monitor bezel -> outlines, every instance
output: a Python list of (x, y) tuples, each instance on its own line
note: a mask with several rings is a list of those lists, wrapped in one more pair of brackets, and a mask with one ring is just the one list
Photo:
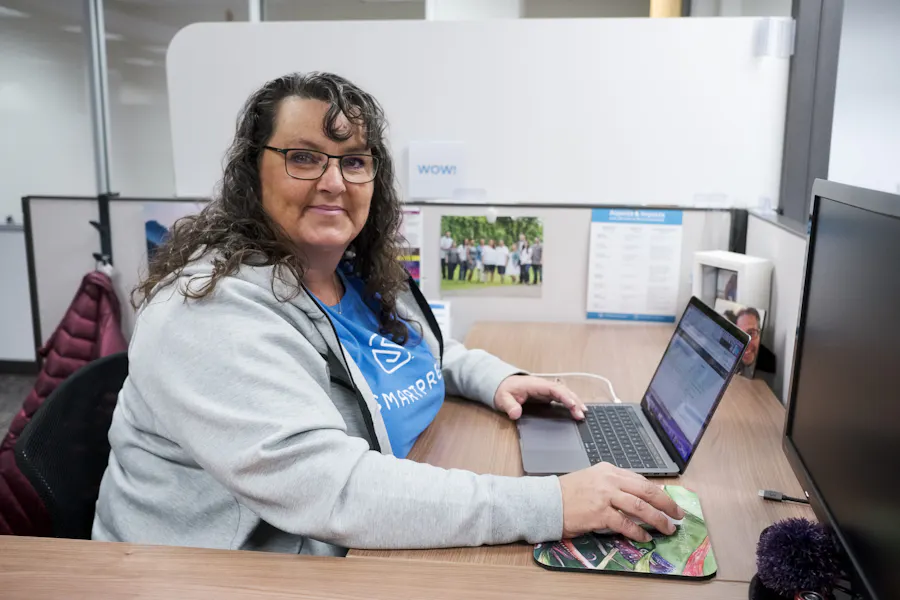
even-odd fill
[(790, 436), (794, 417), (795, 399), (801, 367), (809, 292), (807, 284), (812, 273), (819, 208), (823, 199), (881, 215), (900, 219), (900, 196), (892, 194), (820, 179), (816, 179), (813, 184), (808, 227), (808, 239), (804, 270), (799, 317), (795, 337), (793, 360), (782, 440), (782, 446), (791, 468), (805, 491), (815, 514), (819, 521), (828, 525), (836, 534), (845, 554), (851, 562), (855, 577), (864, 587), (871, 600), (880, 600), (860, 565), (859, 561), (849, 549), (845, 538), (824, 501)]

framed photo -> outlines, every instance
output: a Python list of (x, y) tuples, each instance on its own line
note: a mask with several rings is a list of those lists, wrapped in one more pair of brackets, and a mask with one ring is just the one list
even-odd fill
[(761, 338), (765, 322), (766, 310), (746, 306), (723, 299), (717, 299), (714, 307), (715, 311), (724, 316), (750, 336), (750, 341), (741, 359), (742, 363), (737, 373), (748, 378), (754, 377), (760, 346)]
[(541, 219), (537, 217), (498, 217), (495, 222), (488, 222), (485, 216), (443, 216), (441, 220), (440, 257), (441, 297), (466, 296), (522, 298), (540, 298), (543, 280), (544, 231)]

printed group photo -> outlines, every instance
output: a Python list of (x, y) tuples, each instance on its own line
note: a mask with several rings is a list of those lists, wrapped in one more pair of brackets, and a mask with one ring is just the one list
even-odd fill
[(440, 268), (441, 292), (443, 296), (458, 296), (462, 295), (540, 298), (543, 279), (544, 246), (542, 221), (536, 217), (498, 217), (494, 223), (489, 223), (485, 216), (443, 216), (441, 220), (440, 255)]

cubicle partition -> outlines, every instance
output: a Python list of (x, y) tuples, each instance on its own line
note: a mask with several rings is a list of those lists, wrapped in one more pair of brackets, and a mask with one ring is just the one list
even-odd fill
[[(453, 338), (463, 339), (470, 326), (478, 320), (515, 321), (584, 322), (586, 318), (587, 281), (592, 207), (587, 206), (494, 205), (500, 216), (541, 218), (544, 235), (544, 281), (539, 297), (456, 296), (443, 299), (450, 301)], [(40, 343), (46, 341), (63, 315), (84, 274), (97, 267), (93, 254), (100, 250), (100, 237), (89, 221), (99, 219), (97, 198), (47, 198), (31, 197), (24, 200), (29, 246), (30, 291), (34, 317), (34, 339)], [(108, 222), (114, 271), (113, 281), (121, 301), (123, 330), (128, 338), (133, 328), (135, 315), (130, 303), (130, 294), (148, 265), (145, 227), (147, 204), (164, 202), (197, 207), (197, 199), (109, 198)], [(691, 256), (698, 250), (729, 249), (732, 236), (732, 211), (716, 209), (681, 209), (683, 213), (683, 237), (677, 305), (683, 306), (690, 296)], [(488, 207), (481, 205), (409, 203), (421, 209), (423, 224), (421, 286), (428, 300), (441, 300), (439, 242), (442, 216), (484, 216)]]
[(74, 295), (83, 276), (95, 267), (95, 261), (91, 254), (100, 250), (98, 233), (88, 222), (98, 219), (98, 202), (96, 197), (24, 197), (23, 202), (23, 211), (34, 346), (38, 347), (44, 344), (62, 318)]
[[(251, 92), (268, 79), (295, 71), (331, 71), (349, 79), (377, 98), (385, 110), (399, 185), (404, 198), (462, 199), (477, 195), (483, 201), (508, 204), (581, 205), (621, 204), (727, 208), (777, 205), (778, 200), (790, 60), (760, 51), (760, 38), (775, 23), (788, 24), (790, 19), (728, 18), (683, 19), (505, 19), (474, 21), (413, 21), (202, 23), (182, 28), (171, 42), (166, 61), (177, 196), (208, 195), (222, 175), (222, 156), (234, 134), (235, 117)], [(424, 142), (460, 142), (462, 155), (431, 155), (425, 161), (444, 161), (460, 168), (454, 193), (418, 196), (408, 182), (420, 156), (412, 147)], [(297, 52), (297, 40), (303, 40), (303, 52)]]
[[(453, 338), (463, 340), (472, 324), (478, 321), (569, 322), (586, 322), (592, 208), (580, 206), (516, 205), (496, 208), (501, 216), (540, 218), (543, 226), (543, 284), (539, 298), (512, 298), (500, 296), (454, 296), (443, 298), (450, 302)], [(682, 213), (682, 238), (677, 303), (679, 309), (686, 305), (691, 293), (691, 271), (694, 252), (702, 250), (730, 250), (732, 210), (682, 209)], [(422, 208), (425, 246), (422, 252), (422, 288), (426, 298), (441, 299), (439, 242), (442, 216), (480, 216), (485, 214), (485, 206), (424, 204)], [(602, 208), (639, 208), (607, 206)]]
[(34, 369), (36, 353), (31, 330), (31, 311), (28, 292), (28, 278), (26, 256), (25, 229), (22, 225), (0, 224), (0, 290), (0, 369), (0, 373), (9, 372), (29, 372)]
[[(686, 302), (690, 287), (690, 260), (695, 250), (742, 249), (744, 218), (734, 219), (732, 210), (778, 204), (789, 60), (760, 50), (759, 38), (777, 19), (518, 19), (475, 22), (255, 23), (196, 24), (179, 31), (166, 53), (177, 199), (209, 194), (221, 176), (221, 158), (233, 135), (234, 118), (249, 93), (265, 80), (291, 71), (316, 69), (341, 73), (379, 98), (389, 122), (389, 142), (397, 161), (397, 182), (404, 199), (432, 198), (411, 189), (412, 170), (418, 168), (412, 149), (422, 143), (459, 142), (464, 150), (453, 192), (436, 195), (447, 205), (423, 204), (422, 286), (429, 299), (440, 299), (438, 241), (441, 215), (481, 214), (486, 207), (468, 201), (491, 202), (504, 214), (540, 217), (545, 226), (544, 285), (539, 298), (455, 297), (451, 300), (452, 335), (461, 339), (476, 319), (579, 321), (586, 319), (588, 261), (592, 206), (674, 207), (683, 211), (678, 304)], [(34, 343), (44, 343), (64, 313), (83, 274), (95, 267), (94, 253), (101, 250), (100, 235), (88, 222), (101, 220), (109, 227), (107, 240), (117, 273), (113, 279), (122, 301), (125, 333), (131, 333), (134, 317), (128, 297), (146, 263), (144, 199), (110, 198), (102, 215), (96, 198), (31, 198), (25, 199)], [(380, 48), (379, 61), (358, 60), (372, 46)], [(329, 43), (337, 34), (350, 41), (338, 48)], [(298, 38), (306, 41), (302, 56), (292, 51)], [(535, 74), (553, 72), (552, 82)]]
[(790, 379), (793, 369), (793, 357), (801, 303), (807, 246), (806, 225), (781, 217), (764, 215), (760, 213), (750, 213), (747, 228), (746, 254), (769, 259), (774, 265), (770, 306), (762, 341), (763, 345), (771, 349), (777, 360), (774, 378), (769, 384), (776, 396), (786, 405), (790, 388)]

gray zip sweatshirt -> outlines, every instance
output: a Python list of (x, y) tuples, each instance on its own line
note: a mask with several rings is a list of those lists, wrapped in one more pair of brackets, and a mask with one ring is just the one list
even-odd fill
[[(234, 276), (221, 280), (211, 298), (186, 301), (181, 292), (193, 276), (208, 276), (212, 265), (208, 256), (191, 264), (174, 284), (164, 288), (140, 311), (129, 348), (130, 372), (118, 399), (109, 435), (111, 452), (96, 508), (93, 539), (202, 547), (343, 555), (349, 547), (375, 549), (446, 547), (557, 540), (562, 534), (562, 503), (558, 478), (504, 477), (444, 469), (393, 457), (378, 404), (356, 365), (346, 356), (328, 318), (306, 293), (285, 302), (290, 288), (272, 277), (272, 268), (245, 266)], [(491, 404), (501, 381), (518, 370), (487, 353), (447, 340), (441, 365), (448, 393)], [(399, 298), (400, 315), (419, 322), (434, 356), (440, 356), (439, 345), (411, 292)]]

